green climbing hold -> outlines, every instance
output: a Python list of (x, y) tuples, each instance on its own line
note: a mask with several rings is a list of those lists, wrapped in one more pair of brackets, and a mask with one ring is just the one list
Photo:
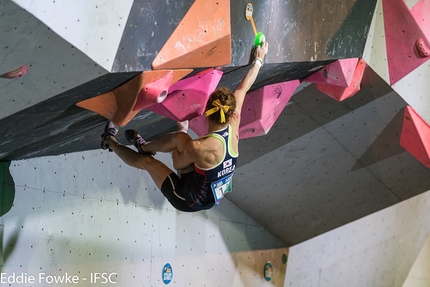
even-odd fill
[(15, 196), (15, 187), (14, 182), (9, 170), (10, 164), (12, 162), (0, 162), (0, 217), (7, 213), (12, 207)]
[(262, 32), (258, 32), (255, 37), (255, 46), (261, 46), (262, 44), (262, 42), (266, 40), (265, 36)]

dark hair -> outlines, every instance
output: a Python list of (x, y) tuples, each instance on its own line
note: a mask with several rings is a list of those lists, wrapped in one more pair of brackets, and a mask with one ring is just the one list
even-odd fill
[[(215, 107), (212, 103), (216, 100), (219, 100), (222, 105), (227, 107), (228, 105), (229, 109), (225, 114), (225, 119), (227, 123), (233, 114), (236, 108), (236, 99), (233, 92), (229, 89), (224, 87), (221, 87), (217, 89), (211, 94), (209, 99), (207, 103), (205, 111), (207, 111)], [(219, 124), (221, 123), (221, 115), (219, 111), (208, 116), (208, 120), (212, 121)]]

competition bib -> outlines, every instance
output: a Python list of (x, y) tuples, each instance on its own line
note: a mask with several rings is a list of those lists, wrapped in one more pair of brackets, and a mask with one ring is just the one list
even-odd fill
[(233, 173), (232, 174), (217, 181), (212, 183), (211, 186), (214, 195), (215, 201), (215, 205), (218, 205), (221, 200), (224, 196), (227, 193), (232, 191), (232, 186), (231, 184)]

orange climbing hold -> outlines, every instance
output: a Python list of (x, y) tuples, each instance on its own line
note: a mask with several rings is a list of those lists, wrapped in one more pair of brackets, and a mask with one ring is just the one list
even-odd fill
[(195, 68), (221, 66), (231, 63), (231, 35), (230, 12), (230, 0), (196, 0), (156, 57), (152, 64), (153, 69), (172, 69)]
[[(119, 87), (107, 93), (80, 102), (75, 105), (93, 111), (110, 120), (116, 125), (123, 126), (127, 124), (141, 109), (153, 104), (163, 101), (170, 86), (191, 72), (192, 70), (188, 69), (171, 71), (170, 70), (148, 71), (143, 72), (126, 83)], [(157, 84), (159, 86), (155, 89), (153, 84)]]

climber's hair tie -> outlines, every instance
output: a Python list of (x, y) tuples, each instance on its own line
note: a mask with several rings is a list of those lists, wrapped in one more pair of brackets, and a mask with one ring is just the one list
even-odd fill
[(210, 120), (216, 123), (223, 123), (228, 122), (231, 116), (236, 108), (236, 99), (233, 92), (227, 88), (221, 87), (214, 91), (211, 95), (207, 103), (206, 108), (205, 114), (208, 118)]

